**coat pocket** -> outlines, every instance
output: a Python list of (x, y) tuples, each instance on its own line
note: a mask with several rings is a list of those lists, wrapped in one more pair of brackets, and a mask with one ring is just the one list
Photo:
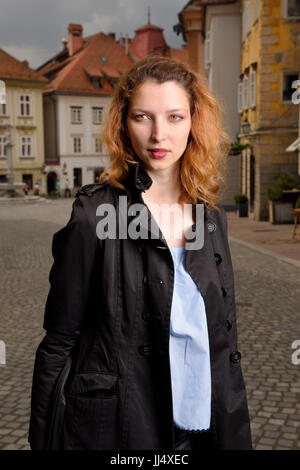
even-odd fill
[(119, 378), (115, 375), (98, 373), (96, 372), (88, 372), (75, 375), (69, 390), (69, 395), (79, 395), (88, 397), (101, 398), (116, 396), (117, 392), (117, 380)]
[(98, 450), (113, 449), (117, 442), (119, 399), (117, 385), (119, 376), (94, 372), (87, 372), (75, 375), (68, 390), (66, 397), (66, 408), (64, 428), (64, 449)]

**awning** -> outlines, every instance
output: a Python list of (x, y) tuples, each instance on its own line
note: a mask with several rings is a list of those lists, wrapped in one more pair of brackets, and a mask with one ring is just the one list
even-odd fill
[(288, 152), (292, 152), (297, 150), (300, 146), (300, 137), (299, 137), (285, 150)]

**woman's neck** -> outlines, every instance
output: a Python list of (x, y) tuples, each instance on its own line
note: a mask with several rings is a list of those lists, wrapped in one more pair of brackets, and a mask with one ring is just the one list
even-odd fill
[(150, 188), (146, 191), (145, 195), (146, 195), (145, 199), (149, 199), (153, 203), (159, 203), (174, 204), (178, 203), (178, 200), (181, 193), (181, 186), (179, 176), (179, 170), (178, 166), (170, 171), (162, 171), (156, 172), (150, 171), (148, 172), (152, 180), (152, 184)]

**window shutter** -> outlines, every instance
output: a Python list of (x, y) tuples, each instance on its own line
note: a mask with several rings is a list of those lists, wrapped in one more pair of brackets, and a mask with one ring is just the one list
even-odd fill
[(241, 113), (242, 113), (243, 109), (243, 84), (241, 81), (238, 85), (238, 112)]
[(246, 110), (248, 109), (249, 103), (249, 82), (248, 77), (246, 77), (244, 78), (243, 95), (243, 109)]
[(251, 71), (250, 74), (250, 107), (255, 107), (256, 105), (256, 71)]

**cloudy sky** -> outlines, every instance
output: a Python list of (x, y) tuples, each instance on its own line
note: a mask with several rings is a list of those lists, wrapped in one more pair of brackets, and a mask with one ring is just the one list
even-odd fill
[(134, 37), (134, 30), (147, 23), (147, 15), (148, 7), (151, 6), (151, 23), (163, 28), (167, 44), (173, 47), (180, 47), (183, 43), (182, 35), (178, 36), (173, 32), (173, 27), (178, 21), (178, 14), (189, 0), (0, 0), (0, 47), (20, 60), (27, 60), (32, 68), (37, 68), (62, 49), (61, 39), (68, 36), (67, 28), (69, 23), (81, 23), (84, 29), (83, 35), (87, 36), (99, 32), (116, 32), (118, 38), (121, 33)]

